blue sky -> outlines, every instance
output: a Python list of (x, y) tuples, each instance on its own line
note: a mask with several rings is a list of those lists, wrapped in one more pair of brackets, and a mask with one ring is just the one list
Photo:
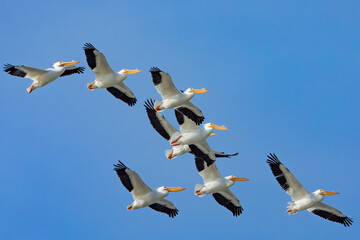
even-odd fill
[[(303, 238), (354, 239), (359, 236), (359, 155), (360, 49), (359, 16), (358, 11), (360, 4), (356, 1), (304, 1), (300, 2), (278, 1), (172, 1), (107, 1), (103, 3), (88, 1), (21, 1), (13, 2), (7, 1), (2, 4), (1, 13), (0, 63), (22, 64), (46, 69), (57, 61), (79, 60), (87, 68), (84, 74), (62, 78), (29, 94), (24, 90), (31, 84), (31, 80), (16, 78), (2, 72), (0, 162), (0, 239), (147, 239), (158, 234), (158, 239), (211, 239), (240, 237), (250, 239)], [(232, 131), (220, 132), (208, 142), (215, 150), (240, 153), (237, 157), (218, 161), (217, 165), (222, 174), (246, 177), (252, 181), (236, 184), (230, 189), (237, 195), (246, 211), (235, 219), (230, 212), (217, 204), (211, 196), (197, 198), (193, 193), (193, 187), (202, 181), (196, 170), (192, 155), (185, 155), (169, 161), (163, 155), (169, 144), (150, 126), (142, 103), (148, 98), (160, 99), (152, 83), (148, 68), (155, 66), (171, 74), (178, 89), (206, 87), (211, 93), (196, 96), (192, 101), (201, 108), (208, 122), (227, 126)], [(268, 152), (274, 152), (310, 192), (320, 189), (340, 191), (340, 195), (326, 197), (324, 202), (333, 206), (354, 219), (354, 225), (349, 229), (306, 212), (288, 216), (285, 211), (289, 198), (277, 183), (265, 161)], [(168, 197), (181, 212), (174, 220), (150, 209), (127, 211), (125, 207), (132, 202), (131, 196), (120, 182), (111, 167), (120, 159), (130, 168), (138, 172), (149, 186), (155, 188), (162, 185), (187, 187), (187, 191), (172, 194)], [(105, 54), (111, 66), (116, 70), (138, 68), (144, 72), (129, 77), (126, 82), (138, 98), (136, 106), (131, 108), (103, 90), (89, 91), (85, 85), (95, 78), (87, 65), (82, 47), (85, 42), (90, 42)], [(175, 125), (173, 111), (163, 113)]]

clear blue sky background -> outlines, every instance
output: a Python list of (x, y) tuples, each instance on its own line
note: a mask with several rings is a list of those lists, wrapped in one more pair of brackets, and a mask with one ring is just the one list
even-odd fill
[[(29, 94), (25, 90), (32, 82), (27, 79), (15, 78), (3, 72), (1, 76), (0, 201), (0, 239), (149, 239), (158, 235), (158, 239), (217, 239), (221, 238), (264, 239), (286, 238), (354, 239), (360, 235), (359, 182), (359, 122), (360, 58), (359, 1), (247, 1), (105, 1), (101, 3), (89, 1), (4, 1), (1, 6), (0, 63), (22, 64), (46, 69), (57, 61), (79, 60), (87, 68), (85, 74), (65, 77)], [(176, 85), (180, 90), (190, 87), (210, 89), (210, 93), (196, 96), (192, 101), (201, 108), (208, 122), (226, 125), (232, 131), (219, 133), (208, 141), (215, 150), (240, 153), (238, 157), (218, 161), (218, 168), (223, 175), (233, 175), (250, 178), (250, 182), (238, 183), (231, 188), (244, 207), (244, 213), (236, 218), (227, 210), (217, 204), (211, 196), (197, 198), (193, 193), (194, 184), (203, 182), (196, 170), (192, 155), (185, 155), (169, 161), (163, 155), (169, 144), (151, 128), (142, 103), (148, 98), (160, 99), (153, 85), (148, 68), (156, 66), (171, 74)], [(324, 202), (337, 208), (354, 219), (354, 225), (348, 229), (305, 211), (289, 217), (285, 211), (289, 198), (277, 183), (265, 161), (268, 152), (274, 152), (310, 192), (320, 189), (340, 191), (340, 195), (327, 197)], [(175, 220), (150, 209), (127, 211), (125, 207), (132, 202), (132, 197), (121, 184), (111, 166), (119, 159), (131, 169), (137, 171), (149, 186), (183, 186), (189, 190), (172, 194), (168, 197), (180, 211)], [(104, 53), (113, 69), (138, 68), (144, 72), (129, 77), (126, 82), (139, 99), (137, 105), (131, 108), (103, 90), (89, 91), (85, 85), (95, 78), (87, 65), (82, 47), (85, 42), (90, 42)], [(173, 111), (163, 112), (168, 120), (175, 124)]]

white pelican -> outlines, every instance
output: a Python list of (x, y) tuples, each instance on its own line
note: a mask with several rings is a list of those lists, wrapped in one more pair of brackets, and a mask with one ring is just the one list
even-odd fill
[(249, 181), (249, 179), (236, 177), (231, 175), (224, 178), (219, 172), (216, 166), (215, 162), (208, 166), (202, 158), (195, 157), (195, 163), (198, 171), (204, 182), (204, 185), (200, 184), (196, 184), (195, 189), (195, 195), (202, 197), (206, 194), (212, 194), (215, 200), (221, 205), (225, 207), (233, 213), (233, 216), (237, 216), (242, 213), (243, 209), (238, 199), (228, 188), (235, 184), (235, 181)]
[(85, 67), (70, 66), (80, 62), (74, 61), (68, 62), (57, 62), (53, 64), (53, 68), (49, 68), (45, 70), (40, 69), (22, 65), (16, 66), (9, 64), (4, 64), (4, 71), (9, 73), (11, 75), (24, 78), (29, 78), (34, 81), (31, 86), (26, 89), (30, 93), (35, 89), (46, 85), (58, 78), (76, 73), (80, 74), (84, 72)]
[(332, 191), (317, 190), (313, 193), (309, 193), (297, 180), (294, 176), (279, 160), (275, 154), (269, 154), (267, 162), (269, 164), (273, 174), (283, 189), (291, 196), (293, 203), (289, 201), (289, 204), (287, 212), (290, 214), (294, 214), (298, 212), (303, 210), (307, 210), (319, 216), (331, 221), (337, 222), (342, 224), (346, 227), (352, 224), (353, 220), (349, 218), (336, 209), (321, 202), (324, 198), (324, 195), (332, 195), (339, 194), (338, 192)]
[(185, 188), (179, 187), (167, 187), (163, 186), (158, 188), (155, 190), (150, 189), (142, 180), (139, 175), (135, 172), (126, 167), (123, 163), (119, 161), (119, 163), (113, 165), (115, 166), (114, 170), (115, 170), (122, 183), (132, 195), (134, 199), (133, 203), (127, 207), (127, 210), (133, 210), (141, 208), (148, 207), (147, 206), (157, 211), (165, 213), (170, 217), (173, 218), (178, 214), (178, 210), (173, 204), (173, 203), (163, 198), (169, 195), (169, 192), (176, 192), (180, 191), (185, 190)]
[[(205, 159), (208, 164), (212, 162), (217, 158), (228, 158), (232, 156), (238, 155), (238, 153), (232, 154), (226, 154), (223, 152), (217, 152), (212, 150), (205, 140), (203, 143), (194, 145), (181, 145), (173, 146), (172, 149), (164, 151), (168, 159), (173, 159), (179, 156), (189, 152)], [(158, 112), (154, 109), (154, 102), (151, 100), (147, 100), (144, 105), (150, 122), (156, 131), (170, 143), (175, 136), (181, 135), (182, 134), (168, 122), (163, 115)], [(182, 122), (186, 121), (188, 125), (192, 125), (196, 129), (201, 129), (195, 123), (181, 113), (175, 110), (176, 118)]]
[(155, 101), (155, 107), (156, 111), (162, 111), (165, 109), (170, 109), (174, 108), (178, 111), (182, 113), (192, 120), (198, 125), (202, 123), (205, 118), (202, 113), (200, 109), (191, 103), (190, 101), (194, 96), (195, 93), (205, 93), (210, 91), (203, 89), (197, 89), (189, 88), (184, 92), (182, 93), (175, 87), (170, 75), (162, 71), (156, 67), (152, 67), (150, 70), (155, 87), (158, 92), (161, 96), (163, 100), (161, 101)]
[(107, 61), (104, 55), (96, 49), (93, 45), (89, 43), (85, 43), (83, 48), (87, 59), (87, 63), (95, 75), (95, 81), (87, 84), (88, 90), (93, 90), (97, 88), (106, 88), (112, 95), (128, 104), (130, 106), (135, 105), (137, 100), (133, 93), (123, 82), (127, 77), (128, 74), (134, 74), (142, 71), (137, 69), (133, 70), (123, 69), (117, 73), (112, 70)]

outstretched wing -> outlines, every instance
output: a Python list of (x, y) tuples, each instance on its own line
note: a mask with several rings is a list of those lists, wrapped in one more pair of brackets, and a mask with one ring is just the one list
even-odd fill
[(215, 200), (221, 205), (225, 207), (233, 213), (233, 216), (238, 216), (242, 213), (243, 209), (237, 197), (228, 189), (226, 189), (226, 190), (212, 194)]
[(85, 69), (84, 67), (70, 66), (65, 68), (67, 69), (59, 76), (61, 77), (71, 75), (77, 73), (77, 74), (81, 74), (83, 73)]
[(16, 66), (9, 64), (5, 64), (4, 67), (4, 71), (10, 74), (11, 75), (19, 77), (26, 78), (36, 79), (44, 74), (49, 73), (47, 72), (49, 71), (40, 69), (22, 65), (20, 66)]
[(123, 184), (127, 189), (133, 196), (134, 200), (138, 197), (142, 196), (152, 191), (142, 180), (139, 175), (135, 172), (126, 167), (120, 160), (118, 164), (114, 164), (115, 168), (114, 169)]
[(346, 227), (350, 227), (350, 225), (352, 225), (353, 220), (350, 218), (349, 218), (343, 214), (338, 210), (330, 206), (320, 202), (321, 203), (318, 203), (312, 207), (307, 209), (308, 211), (313, 213), (321, 217), (330, 221), (337, 222), (342, 224)]
[(173, 203), (167, 200), (163, 199), (161, 199), (150, 205), (148, 206), (151, 208), (155, 210), (156, 211), (162, 212), (167, 214), (169, 217), (173, 218), (178, 214), (178, 210), (173, 204)]
[(118, 83), (117, 83), (111, 87), (106, 88), (112, 95), (126, 103), (130, 106), (132, 106), (136, 104), (137, 100), (134, 94), (133, 93), (124, 83), (120, 82)]
[(89, 66), (96, 76), (97, 75), (103, 75), (111, 73), (115, 73), (109, 65), (104, 55), (100, 52), (90, 43), (85, 43), (83, 49), (84, 49), (87, 60), (87, 62)]
[(175, 109), (183, 114), (193, 121), (198, 125), (199, 125), (203, 122), (205, 118), (200, 109), (190, 102), (189, 101), (185, 103), (176, 108)]
[(153, 66), (150, 70), (155, 87), (159, 94), (161, 95), (162, 99), (164, 99), (180, 94), (179, 90), (176, 88), (169, 74), (162, 71), (158, 68)]
[(147, 114), (151, 124), (156, 131), (163, 137), (167, 140), (169, 141), (171, 137), (174, 133), (179, 132), (165, 119), (166, 118), (154, 109), (154, 102), (152, 99), (148, 99), (145, 103), (144, 105), (146, 109)]
[(298, 181), (294, 176), (279, 160), (275, 154), (271, 154), (268, 157), (267, 163), (268, 163), (271, 169), (273, 174), (276, 178), (276, 179), (284, 190), (290, 195), (293, 201), (296, 201), (310, 194)]

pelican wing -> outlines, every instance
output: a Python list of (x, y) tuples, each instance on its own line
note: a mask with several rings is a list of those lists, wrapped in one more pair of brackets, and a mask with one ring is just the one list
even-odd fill
[(112, 95), (128, 104), (130, 106), (132, 106), (136, 104), (137, 100), (134, 94), (133, 93), (124, 83), (120, 82), (118, 83), (117, 83), (111, 87), (106, 88)]
[(156, 211), (162, 212), (167, 214), (169, 217), (173, 218), (178, 214), (178, 210), (173, 204), (173, 203), (167, 200), (163, 199), (161, 199), (150, 205), (148, 206), (151, 208), (155, 210)]
[(271, 154), (268, 157), (267, 163), (269, 164), (273, 174), (276, 178), (276, 179), (284, 190), (286, 191), (286, 193), (290, 195), (293, 201), (296, 201), (310, 194), (298, 181), (294, 176), (279, 160), (275, 154)]
[(177, 110), (175, 110), (175, 115), (179, 125), (180, 125), (180, 132), (182, 133), (197, 132), (202, 131), (200, 127), (199, 126), (195, 124), (195, 122), (191, 120), (186, 116), (184, 114)]
[(338, 210), (337, 209), (325, 204), (320, 202), (321, 203), (318, 203), (312, 207), (307, 209), (308, 211), (313, 213), (323, 218), (331, 221), (340, 223), (344, 225), (346, 227), (350, 227), (350, 225), (352, 225), (353, 220), (350, 218), (349, 218), (343, 214)]
[(163, 99), (169, 98), (176, 95), (180, 94), (180, 92), (175, 86), (169, 74), (162, 71), (158, 68), (153, 66), (150, 70), (154, 84), (156, 89)]
[(183, 104), (176, 108), (175, 109), (183, 114), (193, 121), (198, 125), (199, 125), (203, 122), (205, 118), (202, 113), (200, 109), (190, 102), (187, 102)]
[(208, 142), (204, 141), (201, 143), (197, 144), (193, 144), (189, 145), (191, 151), (195, 156), (200, 158), (207, 163), (207, 166), (209, 166), (214, 163), (216, 159), (215, 155), (213, 151), (207, 143)]
[(147, 114), (151, 124), (156, 131), (163, 137), (167, 140), (169, 141), (171, 137), (174, 133), (179, 132), (165, 119), (166, 118), (154, 109), (154, 102), (152, 99), (148, 99), (145, 103), (144, 105), (146, 109)]
[(115, 73), (109, 65), (104, 55), (100, 52), (90, 43), (85, 43), (83, 49), (84, 49), (87, 60), (87, 62), (89, 66), (96, 76), (101, 75), (109, 74), (110, 73)]
[(118, 164), (114, 165), (115, 167), (114, 169), (123, 184), (127, 189), (132, 194), (134, 199), (138, 197), (142, 196), (152, 191), (142, 180), (139, 175), (135, 172), (126, 167), (120, 160)]
[(84, 72), (85, 68), (84, 67), (72, 66), (68, 66), (70, 67), (66, 67), (66, 70), (59, 76), (61, 77), (71, 75), (76, 73), (78, 74), (82, 74)]
[(22, 65), (20, 66), (16, 66), (9, 64), (5, 64), (4, 67), (4, 71), (10, 74), (11, 75), (24, 78), (28, 78), (35, 79), (39, 77), (44, 74), (49, 73), (47, 72), (49, 71), (40, 69)]
[(238, 216), (242, 213), (243, 209), (237, 197), (228, 189), (226, 189), (226, 190), (212, 194), (215, 200), (221, 205), (225, 207), (233, 213), (233, 216)]
[(215, 162), (214, 162), (209, 166), (208, 167), (206, 163), (202, 158), (198, 157), (195, 157), (195, 161), (196, 167), (200, 175), (203, 179), (204, 183), (205, 183), (217, 180), (218, 179), (223, 179), (216, 166)]

